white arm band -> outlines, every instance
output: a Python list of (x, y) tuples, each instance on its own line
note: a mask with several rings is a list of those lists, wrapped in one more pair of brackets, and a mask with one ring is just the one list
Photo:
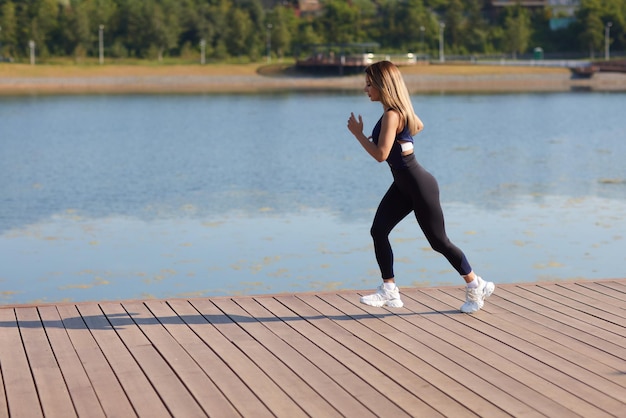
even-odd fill
[(413, 143), (409, 142), (402, 142), (400, 143), (402, 152), (409, 151), (414, 149), (414, 147)]

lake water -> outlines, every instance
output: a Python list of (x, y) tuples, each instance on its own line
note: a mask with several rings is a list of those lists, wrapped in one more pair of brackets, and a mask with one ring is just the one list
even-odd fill
[[(369, 233), (370, 222), (379, 201), (392, 180), (388, 168), (368, 157), (345, 127), (350, 112), (362, 113), (368, 134), (382, 112), (379, 103), (370, 103), (362, 93), (316, 93), (250, 95), (74, 96), (0, 98), (0, 304), (15, 303), (207, 296), (374, 288), (380, 280)], [(478, 274), (497, 283), (624, 277), (626, 261), (626, 118), (624, 93), (573, 92), (569, 93), (483, 95), (414, 95), (415, 108), (427, 127), (416, 139), (416, 153), (420, 162), (438, 178), (449, 237), (464, 251)], [(401, 287), (463, 284), (442, 256), (430, 250), (412, 215), (391, 234), (396, 257), (396, 277)]]

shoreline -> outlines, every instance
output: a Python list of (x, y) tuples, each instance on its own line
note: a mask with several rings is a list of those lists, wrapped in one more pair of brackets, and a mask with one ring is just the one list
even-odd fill
[[(360, 91), (363, 86), (363, 75), (325, 77), (297, 75), (281, 70), (269, 71), (256, 65), (166, 66), (153, 67), (147, 66), (61, 66), (41, 65), (35, 66), (10, 64), (0, 66), (0, 96), (95, 94), (213, 94), (315, 91)], [(606, 91), (626, 91), (626, 74), (614, 73), (599, 73), (588, 79), (574, 79), (567, 68), (470, 65), (420, 65), (402, 68), (406, 83), (411, 93), (493, 93), (526, 92)]]

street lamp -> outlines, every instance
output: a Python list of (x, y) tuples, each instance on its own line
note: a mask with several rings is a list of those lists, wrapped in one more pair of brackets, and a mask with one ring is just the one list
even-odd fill
[(609, 51), (610, 45), (610, 29), (612, 26), (612, 22), (608, 22), (605, 27), (605, 60), (609, 61), (610, 55), (610, 49)]
[(441, 22), (440, 21), (439, 27), (440, 25), (439, 42), (439, 58), (440, 62), (444, 62), (445, 61), (444, 52), (444, 41), (443, 37), (444, 33), (445, 23)]
[(102, 65), (104, 61), (103, 44), (103, 35), (104, 25), (100, 24), (99, 27), (99, 64)]
[(205, 62), (206, 45), (206, 41), (205, 39), (201, 39), (200, 41), (201, 53), (201, 58), (200, 62), (203, 66), (204, 65), (206, 61)]
[(425, 28), (424, 26), (420, 26), (420, 50), (422, 57), (423, 60), (425, 56), (424, 47), (424, 36)]
[(30, 55), (30, 63), (31, 65), (35, 65), (35, 42), (32, 40), (29, 41)]
[(271, 61), (271, 34), (272, 24), (267, 24), (266, 36), (267, 56), (267, 62), (270, 63)]

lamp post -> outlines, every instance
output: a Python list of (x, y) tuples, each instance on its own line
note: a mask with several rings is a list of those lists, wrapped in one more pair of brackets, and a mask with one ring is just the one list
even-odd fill
[(30, 55), (30, 63), (31, 65), (35, 65), (35, 42), (32, 40), (29, 41)]
[(205, 39), (201, 39), (200, 41), (201, 53), (201, 57), (200, 62), (203, 66), (204, 65), (206, 61), (205, 62), (206, 45), (206, 41)]
[(609, 61), (610, 55), (610, 29), (612, 26), (612, 22), (608, 22), (605, 26), (605, 60)]
[(267, 60), (268, 64), (269, 63), (271, 62), (271, 34), (272, 24), (267, 24), (266, 37)]
[(424, 26), (420, 26), (420, 52), (422, 56), (422, 60), (423, 59), (425, 58), (424, 45), (424, 36), (425, 28)]
[(439, 42), (439, 58), (440, 62), (444, 62), (445, 61), (444, 52), (444, 37), (443, 39), (444, 33), (445, 23), (441, 22), (440, 21), (439, 27), (440, 25)]
[(99, 28), (99, 63), (101, 66), (104, 62), (103, 42), (103, 35), (104, 25), (100, 23)]

